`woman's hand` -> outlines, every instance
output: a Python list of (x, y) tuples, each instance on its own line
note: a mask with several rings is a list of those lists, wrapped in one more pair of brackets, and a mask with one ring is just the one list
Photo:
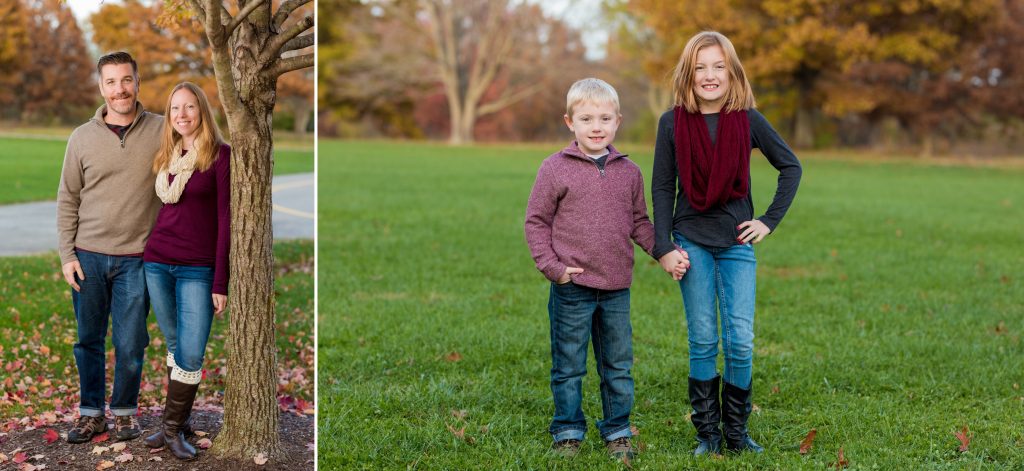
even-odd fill
[(663, 269), (678, 282), (685, 274), (690, 265), (688, 254), (680, 248), (667, 253), (660, 258), (659, 262)]
[(214, 314), (219, 314), (223, 312), (226, 308), (227, 304), (227, 296), (225, 295), (213, 293), (212, 298), (214, 309)]
[(737, 239), (739, 242), (744, 244), (749, 243), (758, 243), (764, 239), (771, 231), (764, 223), (757, 219), (753, 219), (742, 223), (736, 228), (742, 232)]

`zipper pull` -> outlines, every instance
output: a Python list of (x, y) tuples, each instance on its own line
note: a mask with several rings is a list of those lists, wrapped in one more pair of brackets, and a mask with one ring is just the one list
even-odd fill
[(120, 141), (120, 145), (123, 150), (125, 147), (125, 138), (123, 137), (121, 137)]

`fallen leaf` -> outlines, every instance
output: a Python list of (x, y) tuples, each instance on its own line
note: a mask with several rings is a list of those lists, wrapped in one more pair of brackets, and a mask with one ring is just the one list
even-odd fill
[(638, 436), (641, 434), (635, 425), (630, 425), (630, 429), (632, 436)]
[(43, 436), (47, 443), (47, 444), (51, 444), (58, 440), (59, 436), (57, 432), (53, 429), (47, 429)]
[(254, 456), (253, 460), (255, 464), (259, 465), (263, 465), (267, 463), (268, 459), (264, 453), (259, 453)]
[(812, 449), (813, 442), (816, 436), (816, 428), (812, 428), (808, 433), (801, 443), (799, 449), (799, 454), (804, 455), (808, 453)]
[(97, 455), (110, 451), (110, 448), (108, 447), (101, 446), (97, 445), (92, 449), (91, 453)]
[(159, 447), (161, 448), (150, 449), (149, 453), (152, 454), (160, 453), (161, 452), (166, 448), (164, 447)]
[(465, 428), (464, 426), (461, 428), (457, 430), (453, 427), (450, 425), (446, 424), (447, 429), (454, 435), (458, 438), (461, 439), (465, 439)]
[(197, 446), (203, 449), (207, 449), (211, 447), (212, 446), (212, 442), (210, 439), (206, 438), (202, 438), (196, 442)]
[(108, 460), (104, 460), (97, 464), (95, 468), (97, 471), (111, 468), (115, 466), (115, 462)]
[(18, 464), (22, 463), (28, 459), (27, 453), (23, 452), (19, 452), (14, 454), (13, 463)]
[(838, 451), (838, 459), (835, 465), (835, 469), (842, 469), (848, 467), (848, 462), (844, 456), (844, 452), (841, 446)]
[(314, 451), (316, 450), (316, 446), (315, 443), (311, 442), (306, 444), (307, 451)]
[(112, 451), (116, 453), (120, 452), (126, 448), (127, 444), (123, 442), (119, 442), (114, 444), (110, 447), (111, 451)]
[(109, 435), (108, 431), (103, 433), (92, 437), (91, 442), (97, 443), (102, 442), (109, 440)]
[(446, 355), (445, 355), (444, 359), (449, 362), (457, 362), (462, 360), (462, 356), (459, 352), (455, 351), (453, 351)]
[(451, 410), (451, 415), (460, 420), (464, 420), (468, 415), (468, 411), (464, 409), (458, 410), (453, 410), (455, 409)]
[(964, 425), (960, 432), (954, 432), (954, 435), (957, 437), (961, 444), (958, 448), (960, 452), (964, 452), (968, 451), (968, 448), (973, 435), (969, 430), (967, 425)]
[(9, 458), (6, 454), (0, 453), (0, 464), (1, 464), (9, 460)]
[(132, 461), (135, 457), (129, 452), (125, 452), (115, 457), (114, 461), (119, 463), (123, 463)]
[(162, 461), (162, 457), (156, 456), (155, 457), (151, 457), (146, 461), (155, 462), (160, 462)]
[(194, 433), (196, 436), (203, 437), (207, 436), (208, 434), (207, 432), (198, 430), (194, 430)]

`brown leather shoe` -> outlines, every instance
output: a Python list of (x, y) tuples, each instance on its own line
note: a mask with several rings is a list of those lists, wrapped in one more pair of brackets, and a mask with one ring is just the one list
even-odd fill
[(575, 456), (579, 453), (582, 441), (574, 439), (567, 439), (554, 442), (552, 445), (551, 450), (556, 454), (566, 458), (571, 458)]
[(629, 437), (621, 437), (604, 443), (609, 454), (616, 459), (630, 459), (634, 458), (636, 453), (632, 446), (631, 441)]
[(141, 435), (141, 428), (137, 419), (133, 414), (129, 416), (115, 416), (115, 437), (117, 441), (122, 441), (135, 439)]
[(108, 429), (104, 416), (93, 417), (85, 416), (81, 416), (77, 421), (73, 429), (68, 434), (67, 441), (74, 444), (87, 442), (95, 435), (104, 432)]

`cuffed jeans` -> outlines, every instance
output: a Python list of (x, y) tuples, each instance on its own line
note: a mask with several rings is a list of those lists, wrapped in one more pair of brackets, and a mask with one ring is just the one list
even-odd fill
[(552, 357), (551, 384), (555, 407), (554, 417), (549, 429), (555, 441), (570, 439), (583, 440), (587, 427), (582, 408), (582, 380), (586, 372), (587, 348), (591, 338), (599, 376), (603, 413), (603, 420), (596, 422), (599, 432), (605, 441), (631, 436), (629, 420), (634, 398), (634, 384), (630, 371), (633, 360), (630, 317), (630, 289), (608, 291), (581, 286), (570, 282), (562, 285), (552, 284), (548, 303)]
[(146, 322), (149, 306), (142, 257), (114, 256), (84, 251), (75, 251), (86, 279), (75, 279), (82, 290), (71, 292), (77, 323), (78, 342), (74, 345), (73, 350), (79, 374), (81, 399), (79, 409), (82, 416), (98, 417), (104, 415), (106, 387), (105, 353), (108, 319), (112, 320), (112, 339), (115, 355), (114, 381), (109, 410), (116, 416), (135, 415), (138, 409), (138, 400), (145, 350), (149, 342)]
[(688, 332), (690, 377), (704, 382), (717, 376), (718, 334), (718, 321), (720, 313), (722, 329), (721, 335), (725, 364), (724, 381), (743, 389), (749, 389), (751, 383), (754, 333), (753, 329), (756, 285), (756, 262), (752, 244), (733, 245), (727, 248), (706, 247), (686, 239), (682, 234), (674, 232), (675, 242), (689, 254), (690, 268), (679, 283), (684, 304)]
[(145, 262), (145, 274), (154, 312), (159, 326), (165, 338), (169, 354), (173, 354), (173, 361), (178, 368), (190, 373), (199, 372), (202, 368), (205, 353), (213, 318), (212, 287), (213, 283), (213, 267), (174, 265), (151, 262)]

